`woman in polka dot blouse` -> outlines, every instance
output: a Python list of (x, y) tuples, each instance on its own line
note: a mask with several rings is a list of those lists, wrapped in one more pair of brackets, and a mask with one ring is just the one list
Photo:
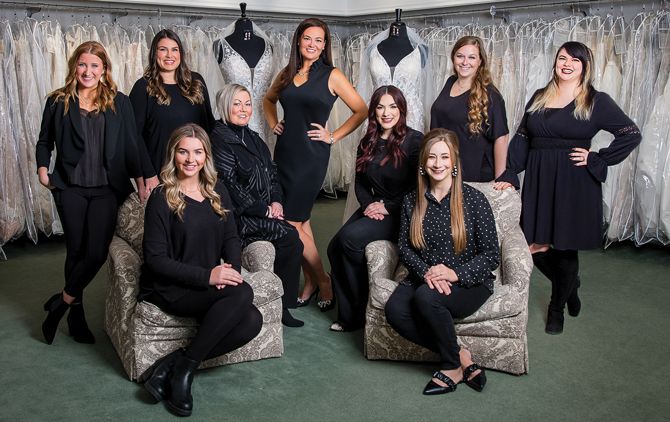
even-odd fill
[(441, 394), (455, 391), (458, 383), (462, 382), (481, 392), (486, 382), (485, 371), (472, 361), (470, 352), (458, 345), (453, 319), (466, 317), (474, 313), (492, 295), (494, 276), (491, 272), (499, 266), (499, 246), (492, 210), (485, 196), (477, 190), (462, 183), (457, 134), (444, 129), (435, 129), (426, 134), (419, 158), (420, 165), (416, 191), (406, 195), (402, 208), (399, 240), (400, 256), (409, 271), (409, 276), (401, 282), (388, 301), (385, 310), (390, 325), (404, 337), (440, 354), (441, 367), (422, 391), (426, 395)]

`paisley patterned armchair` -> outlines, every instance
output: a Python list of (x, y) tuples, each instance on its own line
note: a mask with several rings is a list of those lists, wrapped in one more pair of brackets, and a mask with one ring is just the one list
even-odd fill
[[(156, 306), (147, 302), (137, 302), (140, 272), (143, 259), (142, 248), (144, 217), (144, 208), (135, 192), (120, 206), (115, 235), (110, 246), (108, 265), (110, 282), (105, 307), (105, 329), (115, 348), (130, 379), (136, 380), (159, 358), (180, 347), (186, 346), (195, 334), (197, 324), (194, 319), (173, 316), (165, 313)], [(201, 368), (281, 356), (283, 352), (283, 341), (281, 319), (282, 310), (281, 299), (283, 292), (281, 281), (272, 271), (275, 254), (273, 245), (269, 242), (253, 242), (242, 253), (243, 278), (254, 290), (254, 303), (263, 315), (263, 325), (260, 334), (246, 345), (232, 352), (203, 362)]]
[[(456, 321), (456, 330), (459, 342), (471, 351), (474, 360), (485, 367), (515, 374), (524, 374), (528, 372), (528, 353), (526, 331), (527, 326), (529, 281), (533, 265), (526, 241), (519, 225), (521, 203), (519, 195), (511, 189), (496, 192), (490, 183), (468, 183), (485, 194), (492, 208), (500, 243), (501, 265), (495, 272), (494, 293), (478, 311), (464, 319)], [(368, 359), (408, 360), (413, 361), (440, 361), (436, 354), (403, 338), (389, 326), (384, 313), (384, 307), (390, 295), (407, 273), (406, 269), (399, 261), (397, 246), (389, 241), (377, 241), (369, 244), (366, 249), (370, 287), (370, 293), (366, 311), (366, 322), (364, 336), (364, 352)]]

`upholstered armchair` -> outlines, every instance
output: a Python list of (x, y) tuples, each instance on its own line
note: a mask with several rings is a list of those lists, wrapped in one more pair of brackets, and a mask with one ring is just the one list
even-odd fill
[[(512, 189), (500, 191), (494, 190), (491, 183), (468, 183), (485, 194), (492, 208), (500, 243), (501, 265), (495, 271), (494, 293), (476, 313), (464, 319), (456, 321), (456, 330), (459, 342), (471, 351), (474, 360), (485, 367), (515, 374), (526, 374), (528, 369), (527, 329), (529, 280), (533, 265), (526, 241), (519, 225), (521, 206), (519, 195)], [(367, 305), (364, 338), (364, 352), (368, 359), (408, 360), (413, 361), (438, 361), (438, 355), (403, 338), (389, 326), (384, 313), (385, 304), (398, 284), (407, 274), (407, 270), (399, 261), (397, 246), (389, 241), (376, 241), (369, 244), (366, 249), (370, 287), (369, 301)]]
[[(116, 231), (110, 247), (108, 262), (109, 284), (105, 307), (105, 329), (115, 348), (130, 379), (136, 380), (159, 358), (180, 347), (186, 346), (194, 335), (197, 327), (195, 319), (171, 316), (149, 302), (137, 302), (141, 266), (143, 261), (142, 246), (144, 219), (144, 208), (136, 194), (132, 194), (119, 209)], [(281, 281), (272, 271), (275, 254), (273, 245), (269, 242), (253, 242), (242, 252), (243, 278), (252, 286), (254, 293), (254, 303), (263, 316), (263, 325), (260, 334), (246, 345), (232, 352), (203, 362), (201, 368), (281, 356), (283, 352), (283, 341), (281, 319), (282, 310), (281, 299), (283, 292)]]

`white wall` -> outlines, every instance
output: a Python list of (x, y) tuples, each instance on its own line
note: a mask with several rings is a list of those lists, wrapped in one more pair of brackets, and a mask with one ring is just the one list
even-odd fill
[[(367, 14), (388, 13), (393, 13), (396, 7), (405, 10), (419, 10), (464, 5), (499, 2), (504, 0), (246, 0), (247, 6), (251, 17), (254, 11), (259, 11), (314, 15), (351, 16)], [(240, 0), (187, 0), (189, 6), (207, 8), (239, 10)], [(121, 3), (129, 3), (185, 7), (185, 0), (91, 0), (108, 3), (114, 2)]]

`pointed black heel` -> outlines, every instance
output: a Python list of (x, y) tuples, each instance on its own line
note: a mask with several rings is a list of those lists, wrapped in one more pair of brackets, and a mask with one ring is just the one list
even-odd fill
[(62, 293), (59, 292), (51, 297), (43, 306), (43, 308), (48, 314), (42, 325), (42, 332), (47, 344), (52, 344), (60, 321), (69, 307), (69, 306), (63, 299)]

